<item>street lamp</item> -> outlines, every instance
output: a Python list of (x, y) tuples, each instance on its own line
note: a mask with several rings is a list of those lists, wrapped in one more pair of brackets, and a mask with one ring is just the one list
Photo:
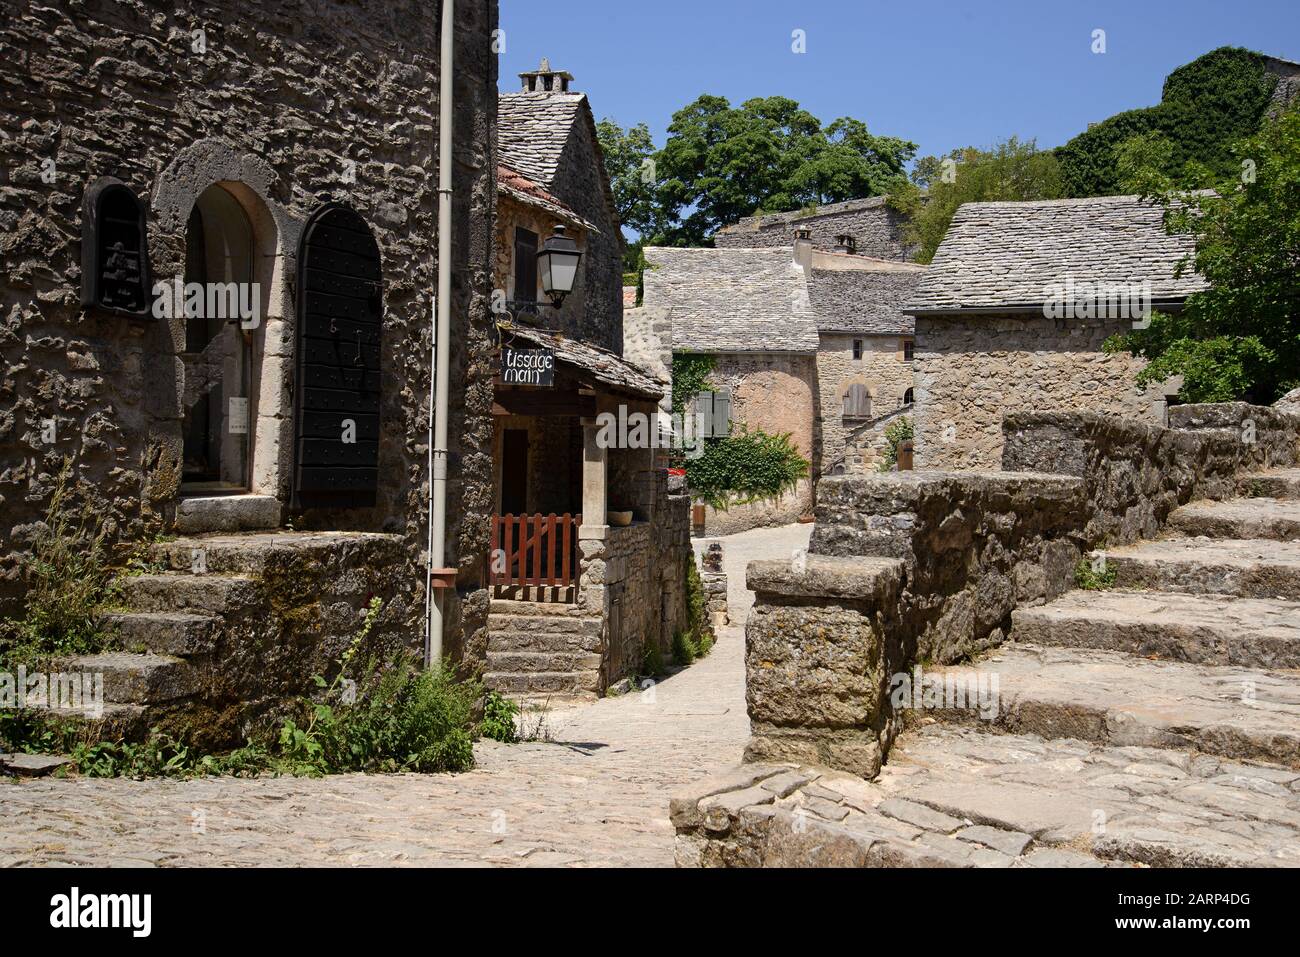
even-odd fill
[(582, 255), (575, 241), (567, 236), (563, 225), (556, 225), (554, 234), (545, 241), (537, 256), (542, 288), (557, 309), (561, 307), (566, 296), (573, 291), (578, 265)]

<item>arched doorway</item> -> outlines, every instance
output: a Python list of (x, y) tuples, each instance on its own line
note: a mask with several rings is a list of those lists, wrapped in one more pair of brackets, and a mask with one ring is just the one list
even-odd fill
[(192, 495), (236, 494), (250, 491), (252, 451), (251, 398), (254, 394), (254, 346), (256, 332), (261, 323), (260, 298), (255, 275), (256, 248), (253, 227), (239, 200), (220, 183), (206, 188), (192, 207), (187, 224), (183, 306), (185, 386), (183, 408), (183, 446), (182, 493)]

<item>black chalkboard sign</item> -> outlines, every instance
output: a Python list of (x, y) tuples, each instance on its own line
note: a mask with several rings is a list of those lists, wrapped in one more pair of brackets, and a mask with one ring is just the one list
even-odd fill
[(120, 181), (110, 177), (103, 177), (90, 187), (82, 200), (82, 282), (81, 299), (84, 306), (140, 317), (152, 315), (152, 298), (144, 206), (130, 188)]
[(548, 387), (554, 387), (555, 359), (553, 350), (544, 348), (534, 348), (522, 349), (507, 345), (501, 349), (502, 384)]

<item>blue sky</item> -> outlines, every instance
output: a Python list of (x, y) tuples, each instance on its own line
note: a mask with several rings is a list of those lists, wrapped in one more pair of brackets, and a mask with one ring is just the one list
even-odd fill
[[(500, 65), (502, 90), (518, 88), (517, 72), (535, 68), (543, 55), (576, 76), (575, 87), (589, 94), (597, 118), (613, 117), (625, 126), (645, 121), (660, 145), (673, 112), (707, 91), (739, 103), (751, 97), (778, 94), (791, 97), (826, 122), (844, 114), (864, 120), (873, 133), (901, 136), (920, 144), (919, 155), (940, 154), (963, 145), (985, 146), (1013, 134), (1036, 138), (1041, 148), (1062, 144), (1089, 124), (1121, 111), (1157, 103), (1165, 74), (1217, 46), (1234, 44), (1300, 62), (1300, 2), (1296, 0), (1139, 0), (1072, 3), (1044, 0), (968, 3), (933, 0), (883, 3), (867, 0), (499, 0), (507, 46)], [(1093, 29), (1105, 29), (1107, 53), (1091, 53)], [(806, 31), (807, 53), (791, 52), (793, 30)]]

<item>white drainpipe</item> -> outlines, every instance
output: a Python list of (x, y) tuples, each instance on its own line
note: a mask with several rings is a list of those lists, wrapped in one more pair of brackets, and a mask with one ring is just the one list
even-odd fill
[(433, 335), (434, 366), (431, 388), (430, 485), (429, 545), (426, 590), (428, 613), (428, 632), (426, 642), (426, 666), (439, 667), (443, 661), (444, 589), (432, 589), (434, 572), (445, 565), (447, 456), (450, 333), (452, 301), (451, 295), (453, 131), (453, 97), (454, 0), (442, 0), (439, 99), (439, 152), (438, 287), (435, 301), (436, 325)]

